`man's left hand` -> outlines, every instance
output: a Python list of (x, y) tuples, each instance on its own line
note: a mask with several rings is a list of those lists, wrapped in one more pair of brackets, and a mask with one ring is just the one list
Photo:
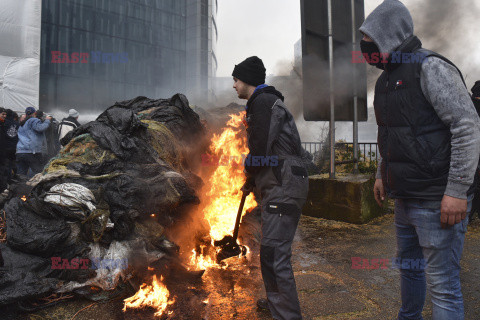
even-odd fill
[(459, 223), (466, 218), (467, 212), (467, 199), (462, 199), (456, 198), (445, 195), (444, 196), (441, 203), (441, 225), (444, 229), (455, 224)]

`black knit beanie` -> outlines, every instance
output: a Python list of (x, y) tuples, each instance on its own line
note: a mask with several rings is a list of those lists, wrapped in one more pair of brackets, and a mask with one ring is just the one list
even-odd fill
[(476, 97), (480, 97), (480, 81), (476, 81), (474, 85), (471, 90), (472, 92), (473, 97), (478, 98)]
[(237, 65), (235, 67), (233, 71), (232, 76), (248, 84), (256, 87), (257, 86), (265, 83), (266, 74), (266, 70), (263, 63), (261, 59), (256, 56), (253, 56), (246, 59)]

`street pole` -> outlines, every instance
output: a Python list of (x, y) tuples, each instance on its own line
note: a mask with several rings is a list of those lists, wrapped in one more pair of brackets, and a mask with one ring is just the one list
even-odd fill
[[(358, 173), (358, 162), (359, 158), (358, 151), (358, 102), (356, 76), (356, 65), (352, 63), (353, 77), (353, 93), (354, 97), (353, 114), (353, 148), (354, 168), (353, 173), (356, 174)], [(352, 30), (352, 51), (356, 51), (356, 30), (355, 7), (355, 0), (351, 0), (351, 8)]]
[(333, 59), (333, 41), (332, 18), (332, 0), (328, 0), (328, 23), (329, 45), (329, 66), (330, 90), (330, 122), (329, 126), (330, 140), (330, 179), (335, 179), (335, 130), (334, 95), (334, 82), (333, 66), (334, 68)]

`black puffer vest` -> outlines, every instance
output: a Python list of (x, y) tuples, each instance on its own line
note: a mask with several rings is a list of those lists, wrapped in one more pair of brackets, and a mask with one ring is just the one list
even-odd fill
[[(380, 153), (382, 157), (382, 178), (386, 191), (391, 198), (416, 198), (428, 200), (441, 200), (445, 191), (449, 174), (451, 150), (451, 134), (448, 127), (441, 121), (434, 109), (423, 94), (420, 82), (422, 59), (416, 62), (389, 63), (376, 83), (374, 105), (378, 129), (378, 141)], [(413, 53), (418, 58), (420, 54), (424, 57), (433, 56), (440, 58), (453, 65), (450, 61), (438, 54), (421, 48), (421, 41), (413, 35), (405, 41), (397, 51), (404, 53)]]

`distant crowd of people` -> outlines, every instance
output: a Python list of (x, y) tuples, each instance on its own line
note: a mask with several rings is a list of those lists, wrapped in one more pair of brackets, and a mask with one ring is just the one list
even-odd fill
[(78, 121), (79, 116), (79, 112), (74, 109), (70, 109), (67, 117), (63, 119), (60, 123), (51, 116), (47, 115), (41, 110), (37, 110), (33, 107), (28, 107), (20, 117), (17, 113), (9, 109), (0, 108), (0, 193), (4, 191), (17, 175), (30, 177), (42, 171), (46, 163), (58, 153), (61, 147), (60, 141), (66, 134), (81, 125)]

